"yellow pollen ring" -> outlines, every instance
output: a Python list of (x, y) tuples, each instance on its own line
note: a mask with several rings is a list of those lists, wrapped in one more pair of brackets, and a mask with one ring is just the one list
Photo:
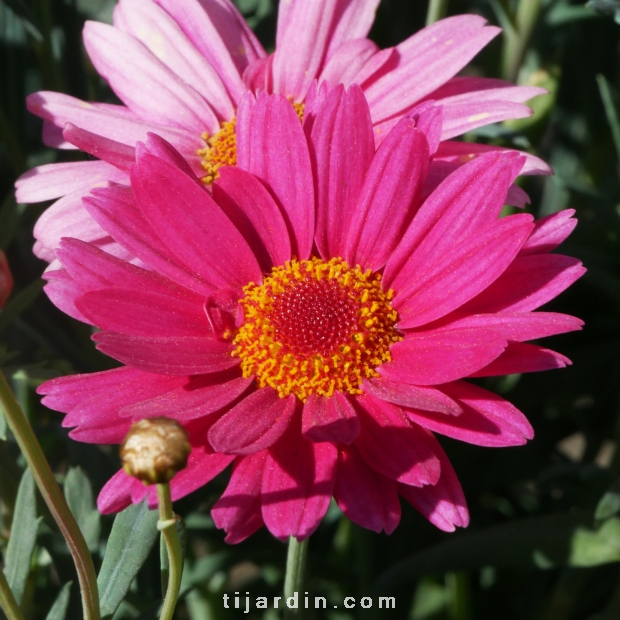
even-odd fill
[[(219, 131), (211, 136), (207, 133), (203, 133), (201, 137), (207, 145), (203, 148), (199, 149), (197, 153), (200, 158), (202, 166), (206, 173), (201, 179), (204, 184), (211, 185), (219, 176), (219, 168), (223, 166), (235, 166), (237, 161), (236, 148), (236, 116), (229, 121), (222, 121)], [(291, 102), (300, 121), (303, 121), (304, 108), (304, 104)]]
[[(396, 327), (397, 313), (391, 306), (392, 290), (384, 292), (381, 287), (381, 276), (368, 270), (362, 271), (360, 267), (351, 268), (344, 260), (337, 258), (325, 261), (314, 257), (308, 260), (290, 260), (283, 266), (275, 267), (260, 286), (250, 282), (244, 289), (245, 296), (241, 301), (244, 313), (244, 321), (233, 341), (235, 348), (232, 355), (240, 358), (243, 376), (247, 378), (255, 376), (259, 387), (271, 386), (284, 398), (292, 393), (304, 403), (310, 395), (331, 396), (337, 391), (354, 394), (361, 393), (360, 387), (363, 379), (379, 376), (375, 368), (391, 360), (390, 346), (403, 339)], [(278, 305), (284, 296), (294, 296), (302, 290), (301, 314), (305, 308), (303, 294), (309, 288), (323, 290), (320, 286), (328, 286), (346, 300), (347, 313), (352, 308), (352, 325), (349, 335), (340, 342), (335, 342), (329, 351), (301, 353), (285, 338), (279, 337), (277, 322)], [(304, 317), (287, 315), (286, 320), (293, 329)], [(324, 334), (320, 316), (316, 316), (317, 335)]]

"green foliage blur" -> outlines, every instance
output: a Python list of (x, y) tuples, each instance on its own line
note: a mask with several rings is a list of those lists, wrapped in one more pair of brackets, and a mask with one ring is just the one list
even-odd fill
[[(551, 94), (533, 100), (534, 117), (483, 128), (465, 139), (525, 149), (552, 163), (556, 175), (522, 180), (532, 200), (530, 211), (539, 217), (567, 208), (576, 208), (580, 225), (559, 251), (582, 259), (589, 273), (547, 307), (585, 319), (585, 331), (554, 338), (550, 346), (573, 359), (573, 367), (544, 373), (485, 380), (482, 384), (508, 399), (529, 416), (537, 435), (527, 446), (495, 450), (440, 438), (464, 486), (472, 518), (469, 529), (451, 534), (441, 533), (403, 502), (403, 519), (393, 536), (377, 535), (351, 524), (334, 505), (310, 542), (308, 573), (305, 591), (328, 600), (327, 610), (307, 610), (306, 619), (501, 620), (620, 620), (620, 24), (619, 0), (490, 0), (449, 0), (448, 15), (475, 11), (505, 31), (466, 68), (467, 73), (544, 86)], [(89, 329), (59, 312), (41, 292), (40, 275), (46, 265), (31, 254), (33, 225), (47, 205), (16, 205), (12, 191), (15, 178), (32, 166), (84, 157), (77, 152), (48, 150), (41, 143), (41, 121), (26, 112), (24, 98), (37, 90), (58, 90), (86, 100), (114, 102), (114, 96), (89, 64), (81, 43), (81, 29), (86, 18), (110, 22), (114, 0), (0, 0), (0, 248), (6, 252), (16, 286), (0, 317), (0, 364), (33, 426), (83, 531), (99, 570), (107, 544), (119, 563), (145, 561), (122, 601), (106, 600), (114, 619), (156, 619), (161, 598), (159, 548), (148, 535), (128, 554), (121, 522), (110, 540), (113, 517), (99, 517), (92, 498), (119, 466), (116, 447), (94, 447), (69, 440), (59, 415), (42, 407), (34, 390), (43, 380), (60, 375), (111, 368), (111, 361), (93, 349)], [(187, 525), (187, 559), (177, 619), (201, 620), (245, 618), (277, 619), (279, 611), (268, 610), (224, 608), (222, 595), (281, 596), (286, 547), (263, 529), (239, 546), (225, 545), (208, 512), (225, 487), (225, 474), (174, 506)], [(82, 617), (75, 571), (63, 540), (36, 493), (16, 445), (0, 417), (0, 554), (22, 603), (25, 619), (73, 620)], [(370, 36), (382, 47), (393, 46), (424, 26), (428, 4), (421, 0), (383, 0)], [(274, 47), (276, 0), (235, 0), (267, 49)], [(147, 515), (135, 512), (123, 518), (153, 531)], [(378, 596), (395, 596), (396, 609), (377, 610)], [(364, 611), (358, 601), (370, 595), (376, 604)], [(359, 603), (348, 611), (342, 604), (347, 595)]]

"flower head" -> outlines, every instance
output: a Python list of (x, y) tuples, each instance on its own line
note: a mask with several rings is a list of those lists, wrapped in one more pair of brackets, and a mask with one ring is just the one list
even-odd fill
[[(52, 263), (61, 237), (68, 236), (95, 243), (124, 258), (128, 257), (84, 208), (81, 200), (93, 187), (101, 187), (108, 181), (129, 184), (129, 168), (134, 158), (134, 146), (151, 132), (164, 138), (177, 149), (195, 175), (210, 187), (224, 165), (234, 165), (238, 156), (236, 129), (239, 108), (246, 93), (270, 92), (282, 94), (294, 103), (298, 115), (311, 114), (323, 86), (359, 84), (369, 102), (374, 141), (379, 145), (401, 118), (421, 102), (435, 100), (442, 109), (441, 147), (434, 155), (435, 164), (431, 176), (440, 178), (467, 159), (497, 148), (456, 143), (449, 140), (481, 125), (530, 115), (531, 111), (523, 102), (546, 91), (540, 88), (511, 85), (500, 80), (454, 76), (500, 31), (475, 14), (452, 17), (430, 25), (393, 48), (381, 50), (367, 38), (379, 0), (321, 0), (280, 2), (275, 53), (267, 55), (230, 0), (120, 0), (114, 11), (114, 26), (89, 21), (84, 28), (84, 43), (91, 62), (121, 101), (122, 105), (83, 102), (57, 92), (39, 92), (28, 97), (28, 109), (44, 119), (44, 141), (50, 146), (82, 149), (100, 161), (42, 165), (28, 172), (16, 183), (19, 202), (35, 202), (60, 198), (40, 219), (35, 228), (35, 254)], [(549, 173), (549, 167), (530, 155), (524, 173)]]
[[(578, 260), (548, 253), (573, 230), (572, 212), (562, 212), (535, 223), (527, 213), (498, 217), (511, 185), (525, 163), (518, 154), (484, 154), (457, 169), (428, 194), (429, 165), (442, 128), (437, 107), (424, 105), (402, 119), (376, 150), (370, 113), (360, 87), (327, 89), (302, 127), (290, 101), (279, 95), (246, 96), (238, 108), (237, 129), (241, 157), (237, 167), (222, 168), (211, 192), (184, 167), (168, 145), (155, 136), (138, 146), (129, 189), (116, 185), (94, 191), (84, 202), (90, 214), (139, 266), (80, 241), (65, 238), (58, 253), (63, 269), (48, 273), (47, 294), (63, 310), (100, 329), (94, 336), (100, 350), (124, 364), (116, 370), (51, 380), (40, 387), (48, 406), (67, 413), (63, 423), (76, 440), (119, 443), (133, 421), (163, 415), (179, 421), (187, 430), (192, 448), (188, 465), (170, 484), (175, 499), (207, 483), (232, 462), (229, 486), (212, 511), (216, 524), (227, 531), (229, 542), (241, 541), (264, 524), (278, 537), (306, 537), (318, 526), (332, 496), (349, 519), (372, 530), (392, 532), (400, 518), (399, 494), (439, 527), (449, 531), (469, 523), (464, 496), (455, 474), (433, 432), (484, 446), (520, 445), (534, 434), (523, 414), (500, 397), (461, 379), (562, 367), (569, 362), (564, 356), (526, 341), (581, 328), (581, 321), (568, 315), (534, 311), (577, 279), (584, 272)], [(121, 471), (102, 490), (98, 504), (103, 513), (118, 510), (153, 494)]]

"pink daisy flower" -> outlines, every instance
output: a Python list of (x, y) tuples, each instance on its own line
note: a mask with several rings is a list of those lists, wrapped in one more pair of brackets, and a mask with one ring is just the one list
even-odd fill
[[(174, 500), (194, 491), (232, 464), (230, 483), (211, 514), (230, 542), (239, 542), (264, 525), (277, 537), (307, 537), (318, 526), (332, 497), (351, 520), (371, 530), (392, 532), (400, 519), (399, 494), (438, 527), (449, 532), (468, 523), (467, 505), (457, 478), (434, 432), (482, 446), (519, 446), (534, 435), (525, 416), (503, 398), (461, 379), (560, 368), (571, 362), (564, 356), (527, 341), (581, 328), (579, 318), (535, 310), (573, 283), (584, 271), (577, 259), (550, 253), (574, 228), (573, 211), (560, 212), (534, 223), (531, 214), (498, 217), (511, 184), (525, 163), (516, 153), (486, 153), (457, 169), (425, 198), (428, 168), (441, 137), (440, 110), (427, 106), (398, 122), (376, 151), (369, 108), (359, 86), (327, 92), (301, 125), (292, 104), (280, 95), (245, 96), (238, 108), (239, 166), (223, 168), (210, 193), (173, 148), (155, 135), (137, 146), (130, 189), (115, 184), (93, 191), (84, 204), (96, 222), (146, 270), (80, 240), (64, 239), (57, 253), (63, 269), (47, 273), (47, 294), (62, 310), (100, 329), (93, 337), (99, 349), (124, 365), (111, 371), (53, 379), (39, 387), (47, 407), (66, 413), (63, 423), (74, 439), (94, 443), (120, 443), (134, 420), (165, 415), (185, 425), (193, 447), (188, 466), (171, 483)], [(97, 502), (101, 512), (117, 511), (146, 497), (154, 505), (154, 493), (120, 470), (104, 487)]]
[[(431, 177), (444, 178), (446, 171), (483, 152), (498, 148), (452, 142), (451, 138), (485, 124), (531, 115), (531, 110), (522, 103), (546, 91), (541, 88), (514, 86), (500, 80), (455, 76), (500, 30), (476, 15), (450, 17), (422, 30), (394, 48), (382, 50), (366, 38), (379, 0), (337, 0), (280, 2), (275, 52), (268, 56), (229, 0), (121, 0), (114, 11), (114, 26), (89, 21), (84, 28), (84, 45), (93, 64), (123, 104), (87, 103), (57, 92), (38, 92), (27, 98), (30, 111), (44, 119), (43, 139), (47, 145), (63, 149), (78, 148), (97, 157), (99, 161), (51, 164), (32, 169), (17, 181), (17, 201), (26, 203), (60, 199), (47, 210), (35, 226), (35, 254), (51, 263), (62, 236), (77, 237), (128, 258), (84, 209), (81, 198), (108, 181), (130, 184), (124, 164), (133, 157), (126, 148), (146, 139), (148, 131), (163, 137), (179, 151), (195, 174), (211, 185), (221, 165), (236, 163), (235, 130), (237, 109), (245, 92), (275, 92), (289, 97), (300, 113), (316, 91), (316, 83), (359, 84), (369, 102), (375, 140), (378, 145), (400, 118), (421, 102), (435, 99), (443, 108), (442, 144), (436, 155)], [(547, 164), (530, 155), (522, 174), (550, 173)]]

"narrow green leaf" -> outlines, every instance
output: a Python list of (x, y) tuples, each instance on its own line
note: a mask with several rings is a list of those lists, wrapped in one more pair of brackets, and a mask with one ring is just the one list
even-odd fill
[(99, 545), (100, 525), (100, 514), (96, 507), (90, 483), (87, 477), (81, 469), (77, 468), (70, 468), (65, 479), (64, 486), (64, 494), (70, 509), (74, 515), (83, 534), (90, 551), (96, 551)]
[(618, 159), (620, 161), (620, 116), (612, 89), (604, 76), (599, 74), (596, 77), (598, 83), (600, 94), (611, 131)]
[(46, 617), (46, 620), (65, 620), (65, 619), (70, 597), (70, 593), (72, 582), (68, 582), (63, 586)]
[(148, 555), (159, 533), (156, 526), (158, 518), (158, 511), (150, 511), (145, 502), (138, 505), (132, 505), (116, 516), (108, 542), (106, 551), (98, 578), (100, 597), (101, 614), (103, 618), (112, 616), (122, 601), (132, 582)]
[(43, 288), (44, 283), (40, 278), (31, 283), (10, 299), (0, 314), (0, 334), (11, 322), (11, 321), (34, 302)]
[(417, 577), (429, 574), (480, 568), (486, 566), (502, 568), (549, 568), (561, 564), (566, 564), (573, 558), (580, 561), (579, 550), (573, 551), (573, 536), (579, 528), (591, 525), (592, 515), (576, 512), (521, 520), (473, 532), (463, 532), (439, 544), (419, 552), (389, 569), (376, 582), (372, 589), (377, 592), (393, 588)]
[(616, 480), (608, 489), (599, 502), (595, 511), (595, 519), (598, 521), (603, 521), (620, 513), (620, 480)]
[(25, 586), (30, 570), (31, 560), (35, 545), (39, 521), (36, 514), (36, 507), (35, 484), (30, 470), (26, 469), (23, 474), (19, 486), (5, 561), (5, 574), (9, 585), (18, 603), (21, 603)]
[(0, 439), (1, 441), (5, 441), (7, 437), (6, 432), (7, 426), (6, 421), (2, 412), (0, 410)]

